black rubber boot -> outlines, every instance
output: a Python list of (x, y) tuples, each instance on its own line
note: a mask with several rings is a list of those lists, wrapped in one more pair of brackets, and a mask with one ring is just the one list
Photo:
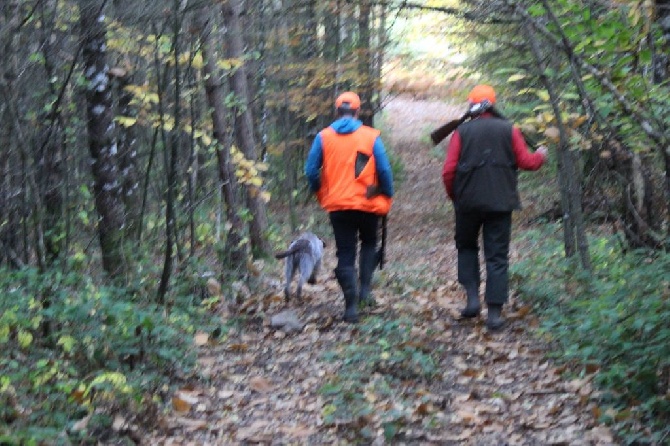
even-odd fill
[(502, 316), (502, 304), (487, 304), (488, 310), (488, 315), (486, 323), (487, 328), (492, 331), (500, 330), (504, 326), (505, 322)]
[(466, 289), (467, 299), (466, 307), (461, 311), (461, 316), (465, 318), (472, 318), (476, 317), (480, 315), (481, 309), (479, 295), (477, 288), (470, 288)]
[(343, 321), (350, 323), (357, 323), (359, 319), (357, 312), (358, 297), (356, 291), (356, 283), (357, 281), (355, 268), (351, 267), (345, 268), (336, 268), (334, 271), (339, 284), (343, 292), (345, 301), (345, 311), (343, 317)]
[(363, 307), (368, 306), (374, 306), (375, 302), (373, 298), (370, 294), (373, 274), (378, 262), (377, 252), (375, 247), (362, 247), (359, 256), (359, 278), (360, 282), (359, 299), (359, 306)]

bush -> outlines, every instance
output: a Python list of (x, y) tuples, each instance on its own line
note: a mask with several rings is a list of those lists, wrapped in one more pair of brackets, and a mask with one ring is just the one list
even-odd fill
[[(208, 323), (206, 314), (196, 306), (180, 305), (177, 299), (170, 310), (154, 304), (144, 296), (130, 294), (125, 290), (98, 286), (85, 276), (57, 272), (41, 273), (35, 270), (15, 271), (1, 270), (0, 275), (0, 289), (5, 290), (0, 301), (0, 344), (3, 354), (0, 358), (0, 443), (21, 444), (51, 440), (72, 428), (74, 423), (95, 411), (95, 420), (102, 420), (105, 412), (123, 409), (125, 414), (138, 414), (156, 404), (160, 389), (169, 382), (168, 378), (187, 373), (195, 360), (191, 341), (195, 326)], [(103, 428), (106, 423), (90, 421), (87, 430)], [(70, 433), (74, 438), (87, 436), (84, 431)]]
[(544, 317), (539, 333), (558, 346), (556, 358), (579, 365), (582, 370), (598, 370), (594, 378), (604, 391), (601, 404), (610, 408), (603, 411), (625, 439), (640, 444), (657, 444), (670, 436), (670, 403), (668, 383), (670, 376), (670, 285), (670, 254), (663, 252), (637, 251), (623, 252), (614, 239), (598, 238), (590, 241), (594, 273), (589, 277), (573, 263), (563, 257), (562, 248), (557, 241), (550, 241), (536, 247), (532, 260), (523, 261), (512, 267), (512, 276), (525, 300), (531, 301)]

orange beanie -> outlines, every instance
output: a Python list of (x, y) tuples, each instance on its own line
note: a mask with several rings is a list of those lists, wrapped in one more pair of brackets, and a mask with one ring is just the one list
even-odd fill
[(472, 103), (479, 103), (488, 100), (491, 104), (495, 104), (496, 100), (496, 96), (494, 90), (490, 85), (481, 84), (474, 87), (471, 91), (468, 96), (468, 101)]

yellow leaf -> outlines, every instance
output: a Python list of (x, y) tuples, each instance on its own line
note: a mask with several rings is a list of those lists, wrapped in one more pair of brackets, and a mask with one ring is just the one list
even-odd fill
[(114, 119), (122, 126), (127, 128), (131, 127), (137, 122), (137, 118), (133, 117), (119, 116)]
[(147, 93), (145, 97), (145, 101), (151, 103), (158, 104), (160, 100), (160, 99), (157, 93)]
[(27, 348), (32, 343), (33, 339), (33, 335), (29, 332), (22, 330), (18, 332), (18, 339), (19, 345), (23, 348)]
[(258, 187), (262, 186), (263, 182), (262, 178), (258, 177), (255, 177), (250, 180), (250, 184), (254, 186)]
[(543, 90), (538, 90), (536, 93), (539, 98), (544, 101), (549, 101), (550, 99), (549, 93), (547, 91)]
[(572, 127), (575, 128), (579, 127), (580, 126), (585, 122), (588, 120), (588, 116), (584, 115), (577, 117), (572, 123)]
[(203, 58), (201, 53), (199, 51), (194, 57), (192, 63), (193, 68), (199, 70), (203, 68), (204, 64)]
[(507, 82), (513, 82), (521, 80), (526, 78), (527, 77), (525, 74), (519, 73), (517, 74), (512, 75), (508, 78)]
[(58, 340), (57, 345), (59, 345), (63, 347), (64, 352), (69, 353), (71, 352), (73, 348), (76, 343), (76, 341), (73, 337), (68, 335), (64, 335)]
[(546, 137), (558, 142), (558, 141), (560, 137), (560, 132), (558, 128), (556, 127), (549, 127), (543, 132)]
[(205, 133), (204, 132), (200, 138), (203, 144), (207, 146), (208, 146), (212, 144), (212, 140), (210, 136), (207, 134)]

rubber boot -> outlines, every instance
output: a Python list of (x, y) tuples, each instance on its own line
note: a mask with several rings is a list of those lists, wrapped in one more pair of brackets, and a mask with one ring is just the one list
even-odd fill
[(478, 290), (475, 288), (466, 289), (467, 299), (466, 307), (461, 311), (461, 316), (465, 318), (472, 318), (476, 317), (480, 315), (481, 309)]
[(355, 268), (351, 267), (347, 267), (345, 268), (336, 268), (334, 271), (339, 284), (343, 292), (345, 301), (345, 311), (343, 317), (344, 322), (355, 323), (359, 321), (359, 318), (357, 312), (357, 303), (356, 283), (357, 281)]
[(360, 282), (359, 299), (359, 306), (363, 307), (370, 306), (374, 306), (375, 302), (372, 296), (370, 295), (372, 279), (374, 271), (378, 263), (378, 257), (375, 247), (362, 247), (359, 256), (359, 278)]
[(459, 249), (458, 254), (458, 281), (466, 291), (467, 299), (466, 307), (461, 312), (461, 316), (465, 318), (471, 318), (479, 316), (481, 310), (479, 298), (479, 286), (480, 282), (479, 267), (478, 250), (474, 249)]
[(502, 316), (502, 304), (488, 304), (488, 315), (486, 323), (487, 328), (492, 331), (496, 331), (501, 329), (503, 327), (505, 322)]

